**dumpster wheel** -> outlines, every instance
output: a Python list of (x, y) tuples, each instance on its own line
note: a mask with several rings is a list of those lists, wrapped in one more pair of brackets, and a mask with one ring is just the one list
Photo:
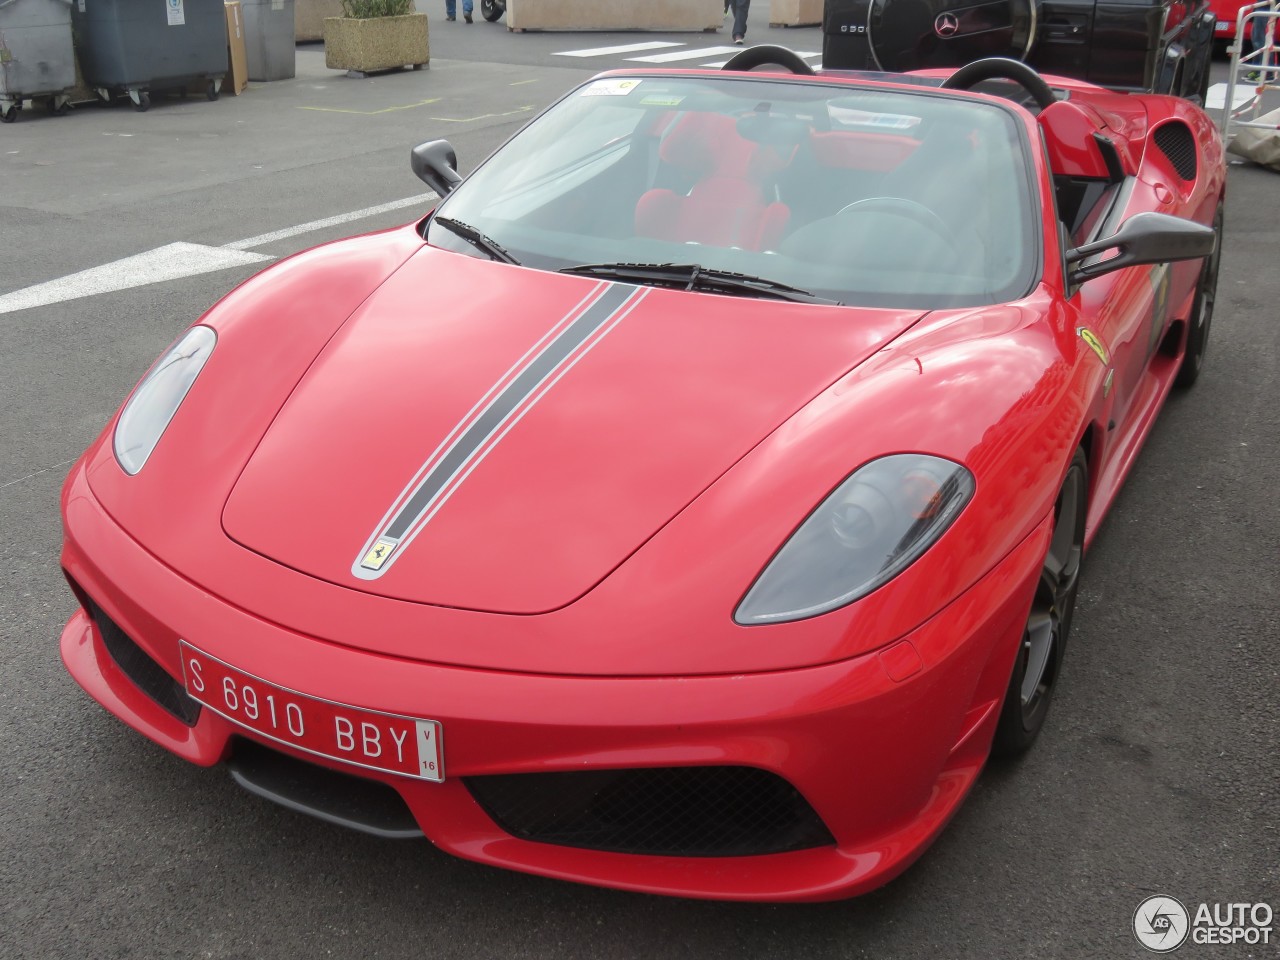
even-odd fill
[(21, 107), (21, 102), (7, 103), (0, 100), (0, 122), (7, 123), (12, 123), (16, 121)]
[(209, 101), (217, 101), (219, 97), (219, 92), (220, 82), (210, 78), (207, 84), (206, 91), (206, 96)]
[(135, 110), (139, 112), (145, 112), (149, 109), (151, 102), (149, 92), (145, 90), (129, 90), (128, 93), (134, 104)]

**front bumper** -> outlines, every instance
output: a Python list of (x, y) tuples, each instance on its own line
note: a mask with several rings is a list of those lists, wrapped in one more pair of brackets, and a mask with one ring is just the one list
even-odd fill
[[(501, 673), (395, 659), (315, 639), (228, 604), (158, 561), (114, 523), (95, 499), (78, 465), (64, 489), (64, 569), (81, 599), (96, 605), (173, 678), (180, 678), (179, 637), (249, 673), (323, 699), (442, 722), (446, 778), (441, 784), (373, 772), (294, 753), (310, 763), (376, 780), (395, 789), (425, 836), (449, 854), (551, 877), (639, 891), (707, 898), (751, 900), (825, 900), (863, 893), (895, 877), (921, 853), (957, 808), (985, 760), (1050, 527), (1044, 524), (979, 583), (907, 637), (874, 653), (819, 667), (761, 674), (697, 677), (593, 678)], [(498, 827), (463, 781), (473, 777), (559, 771), (717, 766), (757, 768), (780, 776), (807, 800), (835, 842), (785, 853), (726, 857), (649, 855), (586, 849), (518, 838)], [(69, 672), (92, 697), (127, 724), (184, 759), (209, 767), (225, 760), (248, 731), (206, 708), (191, 727), (160, 706), (121, 670), (83, 608), (68, 621), (60, 643)]]

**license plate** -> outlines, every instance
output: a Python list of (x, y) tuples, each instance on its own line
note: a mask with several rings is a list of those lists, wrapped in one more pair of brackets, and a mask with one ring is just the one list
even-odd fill
[(1219, 32), (1233, 29), (1233, 24), (1228, 21), (1217, 21), (1215, 30)]
[(365, 768), (436, 782), (444, 781), (441, 723), (437, 721), (382, 712), (321, 699), (266, 681), (232, 666), (180, 640), (185, 688), (191, 697), (223, 717), (263, 737), (311, 754)]

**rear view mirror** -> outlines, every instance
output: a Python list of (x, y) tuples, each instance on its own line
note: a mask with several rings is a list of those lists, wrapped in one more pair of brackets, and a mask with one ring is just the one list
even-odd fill
[(411, 167), (414, 173), (443, 199), (462, 179), (457, 172), (457, 159), (455, 150), (447, 140), (435, 140), (420, 144), (411, 150)]
[[(1217, 240), (1216, 232), (1210, 227), (1170, 215), (1148, 212), (1137, 214), (1125, 220), (1114, 235), (1070, 250), (1066, 254), (1069, 283), (1074, 286), (1116, 270), (1135, 265), (1163, 263), (1207, 257), (1213, 253)], [(1091, 258), (1112, 249), (1118, 250), (1117, 256), (1086, 263)]]

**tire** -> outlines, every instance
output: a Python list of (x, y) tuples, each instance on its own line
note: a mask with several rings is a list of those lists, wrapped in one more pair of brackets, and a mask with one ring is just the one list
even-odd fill
[(1213, 253), (1205, 259), (1197, 286), (1190, 314), (1185, 353), (1174, 381), (1175, 386), (1182, 389), (1190, 388), (1197, 380), (1203, 367), (1215, 304), (1223, 234), (1224, 208), (1220, 200), (1215, 213), (1214, 229), (1218, 239)]
[(494, 22), (500, 19), (504, 15), (506, 7), (505, 0), (481, 0), (480, 7), (483, 18), (488, 22)]
[(0, 111), (0, 122), (5, 123), (13, 123), (17, 120), (20, 107), (15, 105), (8, 112)]
[(213, 80), (208, 80), (206, 88), (206, 97), (209, 102), (216, 102), (219, 98), (219, 88), (217, 83)]
[(149, 108), (151, 104), (149, 92), (145, 91), (140, 91), (138, 95), (138, 99), (134, 104), (136, 112), (146, 112)]
[(1061, 671), (1078, 591), (1084, 538), (1088, 468), (1083, 450), (1076, 450), (1054, 508), (1054, 530), (1045, 558), (998, 721), (992, 748), (993, 757), (1009, 759), (1022, 755), (1032, 746), (1043, 727)]

